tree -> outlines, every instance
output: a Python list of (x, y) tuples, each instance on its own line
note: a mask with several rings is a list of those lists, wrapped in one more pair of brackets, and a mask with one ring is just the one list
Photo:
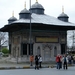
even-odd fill
[(68, 43), (67, 45), (71, 45), (69, 46), (74, 47), (75, 45), (75, 30), (70, 31), (68, 33), (68, 37), (67, 35), (68, 41), (67, 39)]
[(3, 48), (2, 51), (4, 54), (8, 54), (9, 52), (10, 51), (6, 48)]
[(8, 37), (6, 32), (0, 32), (0, 52), (2, 48), (2, 46), (6, 43), (8, 43)]

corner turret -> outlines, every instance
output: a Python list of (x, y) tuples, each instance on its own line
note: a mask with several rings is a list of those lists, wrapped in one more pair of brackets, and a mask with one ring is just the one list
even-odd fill
[(14, 17), (14, 11), (13, 11), (12, 15), (13, 16), (8, 19), (8, 23), (11, 23), (17, 20), (18, 19)]
[(69, 18), (67, 14), (64, 13), (64, 7), (62, 5), (62, 13), (57, 17), (60, 21), (61, 20), (65, 22), (68, 22), (68, 18)]

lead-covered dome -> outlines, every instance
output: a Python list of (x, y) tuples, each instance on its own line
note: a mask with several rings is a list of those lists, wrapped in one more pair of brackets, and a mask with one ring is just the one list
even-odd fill
[(25, 8), (18, 14), (22, 14), (29, 13), (31, 12)]
[(62, 12), (58, 17), (58, 19), (64, 21), (64, 22), (68, 22), (69, 15), (68, 17), (68, 15), (64, 13), (64, 7), (62, 5)]
[(58, 16), (58, 19), (63, 21), (68, 22), (68, 17), (69, 19), (68, 15), (63, 12)]
[(29, 19), (30, 17), (30, 11), (25, 8), (19, 13), (19, 18), (22, 19), (22, 18), (25, 19)]
[(12, 15), (13, 16), (8, 19), (8, 23), (11, 23), (17, 20), (17, 19), (18, 18), (14, 17), (14, 13), (13, 11)]
[(44, 14), (44, 7), (36, 1), (35, 4), (32, 5), (30, 10), (32, 14), (33, 13), (40, 14)]
[(8, 19), (9, 20), (15, 20), (13, 21), (17, 20), (17, 18), (13, 16)]
[(19, 18), (22, 19), (29, 19), (30, 18), (30, 14), (31, 14), (29, 10), (26, 9), (26, 1), (24, 7), (24, 8), (19, 14)]
[(62, 13), (57, 17), (68, 17), (68, 15), (64, 13)]
[(30, 7), (32, 8), (37, 8), (44, 9), (44, 7), (40, 4), (37, 2)]

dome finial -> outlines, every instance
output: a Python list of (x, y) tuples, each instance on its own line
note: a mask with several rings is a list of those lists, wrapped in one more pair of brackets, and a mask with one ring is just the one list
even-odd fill
[(38, 0), (35, 1), (38, 2)]
[(62, 13), (64, 13), (64, 6), (62, 6)]
[(26, 3), (25, 1), (24, 7), (26, 8)]
[(14, 10), (12, 13), (12, 16), (14, 16)]

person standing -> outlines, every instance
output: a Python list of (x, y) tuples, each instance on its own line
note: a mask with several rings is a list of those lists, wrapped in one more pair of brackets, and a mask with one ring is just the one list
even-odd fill
[(56, 57), (57, 69), (60, 69), (60, 56), (59, 53)]
[(30, 66), (33, 66), (34, 56), (32, 54), (30, 57)]
[(62, 68), (62, 55), (59, 55), (60, 61), (60, 68)]
[(39, 69), (39, 60), (37, 54), (35, 57), (35, 69)]
[(39, 68), (42, 68), (41, 63), (42, 65), (42, 59), (41, 55), (38, 56), (39, 60)]
[(63, 69), (68, 69), (68, 59), (66, 55), (64, 55), (62, 59)]

